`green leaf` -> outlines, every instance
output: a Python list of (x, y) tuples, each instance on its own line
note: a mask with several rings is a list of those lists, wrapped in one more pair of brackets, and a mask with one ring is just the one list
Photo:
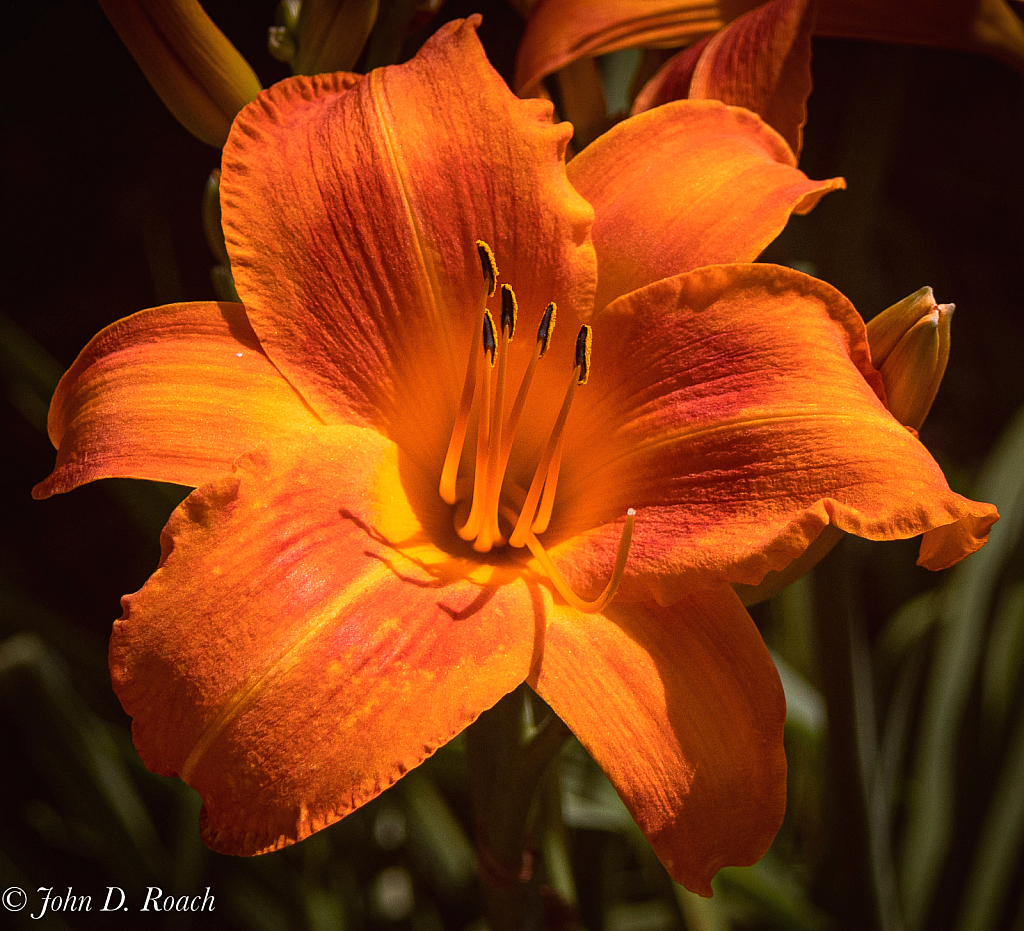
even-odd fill
[(1024, 412), (1022, 408), (1010, 424), (989, 459), (973, 496), (996, 504), (1002, 515), (986, 546), (951, 571), (943, 587), (939, 635), (924, 699), (921, 731), (912, 769), (899, 872), (907, 931), (921, 931), (927, 919), (952, 839), (955, 811), (955, 756), (969, 696), (978, 672), (990, 614), (1000, 576), (1020, 536), (1024, 510)]

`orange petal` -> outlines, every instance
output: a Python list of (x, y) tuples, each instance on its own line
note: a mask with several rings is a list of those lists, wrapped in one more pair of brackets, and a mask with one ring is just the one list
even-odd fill
[(614, 554), (619, 528), (613, 524), (572, 541), (575, 534), (617, 519), (632, 505), (638, 514), (622, 592), (625, 597), (651, 597), (669, 604), (705, 573), (717, 573), (730, 582), (754, 585), (800, 556), (827, 525), (874, 540), (899, 539), (949, 527), (923, 543), (921, 560), (932, 569), (954, 562), (983, 544), (997, 516), (995, 508), (954, 494), (924, 446), (885, 409), (879, 375), (872, 367), (863, 323), (847, 300), (831, 286), (789, 269), (764, 264), (709, 267), (654, 284), (617, 301), (595, 318), (591, 381), (580, 392), (567, 428), (556, 516), (548, 533), (564, 541), (551, 554), (577, 591), (589, 592), (598, 570)]
[(159, 774), (179, 775), (203, 796), (203, 840), (217, 851), (248, 855), (282, 847), (332, 823), (380, 792), (461, 730), (527, 676), (545, 609), (521, 582), (491, 587), (431, 575), (380, 540), (379, 529), (410, 509), (398, 478), (399, 454), (395, 446), (371, 430), (337, 426), (283, 441), (240, 458), (236, 473), (195, 491), (175, 512), (164, 531), (161, 567), (139, 592), (124, 599), (125, 616), (115, 624), (109, 657), (115, 690), (133, 721), (133, 738), (144, 763)]
[(628, 119), (599, 138), (569, 164), (569, 179), (597, 211), (593, 234), (599, 265), (598, 309), (617, 296), (665, 277), (710, 264), (753, 260), (783, 228), (792, 212), (805, 213), (828, 191), (846, 186), (841, 179), (813, 182), (795, 167), (795, 157), (783, 139), (751, 112), (712, 101), (677, 101)]
[(809, 0), (772, 0), (741, 16), (710, 38), (695, 57), (691, 48), (670, 60), (641, 92), (632, 109), (636, 113), (675, 99), (714, 99), (754, 111), (783, 136), (795, 154), (800, 152), (802, 128), (806, 120), (806, 102), (812, 87), (810, 67), (813, 6)]
[(624, 48), (670, 48), (680, 46), (712, 32), (757, 4), (757, 0), (612, 0), (541, 0), (532, 9), (518, 52), (513, 86), (523, 97), (534, 94), (541, 79), (581, 57), (601, 55)]
[(688, 594), (671, 608), (614, 603), (601, 615), (580, 615), (569, 608), (556, 607), (546, 636), (542, 664), (531, 683), (570, 727), (606, 773), (674, 879), (701, 895), (711, 895), (710, 880), (723, 865), (751, 865), (766, 851), (784, 818), (786, 763), (782, 744), (785, 702), (778, 674), (755, 626), (732, 591), (726, 588)]
[(361, 80), (351, 75), (300, 77), (278, 83), (240, 114), (225, 151), (221, 188), (225, 234), (239, 295), (267, 353), (325, 419), (381, 428), (426, 462), (442, 462), (464, 375), (483, 281), (475, 241), (486, 240), (496, 256), (501, 278), (515, 286), (520, 306), (540, 315), (549, 300), (558, 301), (559, 311), (590, 306), (596, 272), (593, 249), (587, 238), (593, 211), (566, 181), (563, 153), (572, 128), (552, 123), (550, 103), (516, 99), (484, 58), (472, 19), (443, 26), (408, 64), (374, 71)]
[(59, 383), (49, 411), (49, 435), (58, 452), (55, 470), (32, 491), (37, 499), (67, 491), (87, 482), (104, 477), (131, 477), (196, 486), (230, 472), (234, 459), (250, 448), (321, 423), (266, 357), (238, 304), (206, 302), (172, 305), (146, 310), (112, 324), (92, 339)]

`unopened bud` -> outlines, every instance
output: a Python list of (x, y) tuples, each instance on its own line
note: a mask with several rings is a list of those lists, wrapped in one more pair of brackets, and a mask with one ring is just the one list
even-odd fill
[(303, 0), (297, 22), (297, 49), (290, 63), (295, 74), (312, 74), (337, 71), (350, 71), (354, 66), (377, 19), (379, 0)]
[(281, 62), (288, 63), (294, 58), (297, 48), (292, 34), (283, 26), (271, 26), (268, 31), (268, 51), (272, 57)]
[(930, 409), (944, 374), (949, 357), (951, 320), (954, 304), (935, 304), (932, 288), (925, 287), (877, 315), (866, 326), (873, 363), (880, 373), (885, 387), (889, 410), (899, 422), (916, 430), (921, 427)]
[(258, 78), (244, 58), (211, 20), (196, 0), (99, 0), (104, 12), (148, 80), (169, 110), (183, 126), (199, 139), (217, 147), (223, 146), (234, 118), (243, 107), (255, 98), (262, 88)]

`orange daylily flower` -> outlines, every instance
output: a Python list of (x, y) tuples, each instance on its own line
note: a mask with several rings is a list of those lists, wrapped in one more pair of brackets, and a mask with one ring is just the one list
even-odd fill
[(198, 485), (167, 523), (160, 568), (125, 604), (110, 645), (111, 675), (147, 767), (185, 780), (203, 796), (203, 839), (217, 851), (253, 855), (297, 841), (367, 802), (525, 680), (552, 706), (605, 770), (675, 879), (705, 895), (720, 866), (755, 862), (780, 827), (785, 802), (784, 697), (768, 651), (730, 584), (753, 583), (792, 562), (829, 524), (877, 540), (924, 534), (921, 563), (939, 569), (982, 545), (997, 512), (951, 492), (929, 453), (887, 412), (860, 316), (834, 288), (790, 269), (739, 263), (755, 256), (796, 207), (834, 186), (808, 180), (783, 156), (784, 142), (750, 113), (711, 101), (677, 102), (622, 123), (565, 168), (569, 125), (552, 123), (550, 103), (515, 98), (486, 61), (471, 20), (445, 25), (410, 63), (366, 74), (296, 77), (272, 86), (238, 116), (224, 152), (221, 187), (226, 240), (242, 304), (192, 302), (147, 310), (114, 324), (94, 339), (60, 382), (50, 413), (58, 466), (35, 491), (40, 497), (109, 475)]
[[(690, 45), (760, 5), (759, 0), (540, 0), (530, 8), (527, 26), (517, 56), (515, 87), (522, 95), (535, 93), (540, 81), (581, 58), (597, 56), (627, 48), (667, 49)], [(953, 3), (936, 3), (931, 0), (818, 0), (815, 35), (931, 46), (986, 54), (1024, 72), (1024, 23), (1006, 0), (969, 0)]]

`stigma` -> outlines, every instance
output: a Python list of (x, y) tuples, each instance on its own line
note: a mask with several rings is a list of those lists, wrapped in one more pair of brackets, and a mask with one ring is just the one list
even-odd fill
[[(440, 477), (439, 495), (453, 507), (455, 532), (481, 555), (502, 547), (527, 548), (560, 595), (575, 608), (589, 612), (600, 611), (615, 595), (623, 574), (633, 531), (635, 511), (628, 509), (612, 574), (602, 594), (587, 601), (571, 590), (538, 538), (548, 529), (555, 505), (567, 422), (576, 390), (587, 383), (591, 373), (592, 326), (584, 323), (576, 336), (571, 373), (550, 434), (527, 487), (507, 475), (509, 460), (536, 369), (547, 354), (554, 334), (557, 308), (554, 302), (549, 303), (541, 316), (531, 357), (510, 407), (507, 403), (510, 348), (517, 329), (519, 305), (509, 283), (497, 288), (498, 270), (493, 251), (483, 240), (475, 243), (482, 271), (482, 282), (469, 349), (465, 379)], [(458, 474), (473, 412), (478, 418), (472, 476)], [(499, 297), (493, 313), (488, 304), (498, 293)]]

